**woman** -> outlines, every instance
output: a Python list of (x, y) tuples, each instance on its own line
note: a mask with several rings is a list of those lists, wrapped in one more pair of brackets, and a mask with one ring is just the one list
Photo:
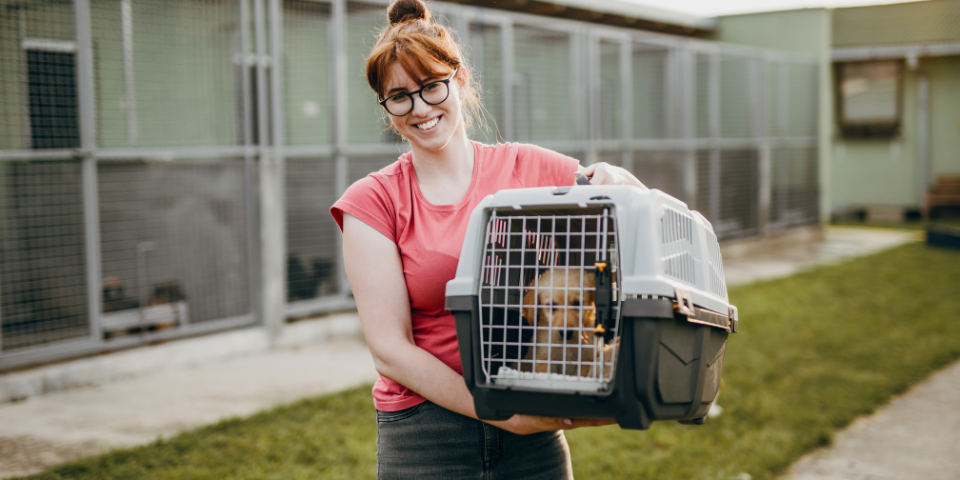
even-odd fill
[(345, 268), (353, 290), (365, 336), (380, 376), (372, 390), (378, 418), (378, 477), (383, 478), (572, 478), (569, 452), (562, 430), (614, 422), (516, 415), (505, 421), (477, 421), (473, 400), (463, 381), (453, 316), (444, 310), (445, 285), (454, 275), (471, 211), (484, 196), (506, 188), (571, 185), (580, 171), (592, 179), (590, 183), (643, 185), (625, 170), (602, 163), (581, 169), (576, 160), (538, 147), (514, 144), (484, 145), (468, 140), (465, 126), (481, 108), (459, 47), (445, 28), (432, 22), (430, 13), (421, 0), (399, 0), (387, 8), (391, 25), (382, 32), (367, 62), (367, 78), (394, 129), (410, 143), (411, 152), (400, 156), (397, 162), (353, 184), (330, 210), (343, 231)]

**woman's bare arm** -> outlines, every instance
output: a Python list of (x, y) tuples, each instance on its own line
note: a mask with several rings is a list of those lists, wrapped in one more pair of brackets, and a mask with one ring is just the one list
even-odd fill
[[(423, 396), (437, 405), (472, 418), (477, 418), (472, 398), (461, 376), (433, 355), (415, 345), (412, 332), (409, 299), (397, 245), (368, 225), (348, 214), (344, 214), (343, 229), (343, 245), (346, 270), (356, 301), (364, 334), (378, 372)], [(613, 422), (592, 420), (576, 420), (520, 415), (516, 415), (507, 421), (490, 423), (515, 433), (527, 433), (608, 424)]]

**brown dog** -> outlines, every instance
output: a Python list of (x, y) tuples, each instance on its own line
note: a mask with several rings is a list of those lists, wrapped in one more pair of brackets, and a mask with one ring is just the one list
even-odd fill
[[(520, 370), (592, 377), (593, 367), (598, 361), (596, 353), (597, 342), (594, 331), (596, 320), (595, 299), (595, 274), (579, 268), (556, 268), (545, 272), (532, 282), (523, 300), (522, 316), (529, 325), (535, 326), (534, 343), (520, 363)], [(603, 345), (604, 363), (612, 361), (613, 345)], [(610, 377), (604, 366), (603, 377)]]

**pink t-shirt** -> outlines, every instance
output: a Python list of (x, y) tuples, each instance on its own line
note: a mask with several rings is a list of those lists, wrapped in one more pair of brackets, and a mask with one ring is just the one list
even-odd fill
[[(530, 187), (573, 185), (579, 161), (567, 156), (531, 145), (509, 143), (488, 146), (471, 141), (475, 151), (475, 162), (472, 182), (464, 198), (454, 205), (434, 205), (425, 198), (420, 190), (409, 153), (400, 156), (398, 161), (354, 183), (331, 208), (331, 213), (342, 230), (344, 213), (354, 216), (396, 243), (400, 254), (410, 302), (413, 337), (416, 345), (431, 353), (461, 375), (462, 371), (453, 315), (444, 309), (446, 283), (454, 277), (466, 230), (471, 212), (484, 197), (503, 189)], [(382, 411), (397, 411), (417, 405), (425, 401), (423, 397), (391, 379), (380, 376), (373, 389), (375, 407)]]

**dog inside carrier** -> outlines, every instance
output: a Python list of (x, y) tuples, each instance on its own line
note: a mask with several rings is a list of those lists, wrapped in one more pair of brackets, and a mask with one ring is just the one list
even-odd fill
[(622, 428), (645, 429), (656, 420), (675, 420), (689, 424), (702, 424), (716, 396), (728, 335), (738, 330), (737, 309), (728, 303), (719, 246), (709, 221), (682, 202), (659, 191), (625, 186), (577, 186), (505, 190), (484, 199), (472, 213), (455, 278), (447, 284), (446, 307), (454, 314), (465, 381), (472, 394), (479, 419), (504, 420), (515, 413), (570, 418), (615, 419)]
[(479, 296), (481, 360), (484, 382), (489, 385), (574, 392), (597, 392), (609, 389), (615, 367), (618, 314), (616, 218), (611, 214), (611, 206), (599, 205), (588, 209), (493, 212), (486, 226)]

